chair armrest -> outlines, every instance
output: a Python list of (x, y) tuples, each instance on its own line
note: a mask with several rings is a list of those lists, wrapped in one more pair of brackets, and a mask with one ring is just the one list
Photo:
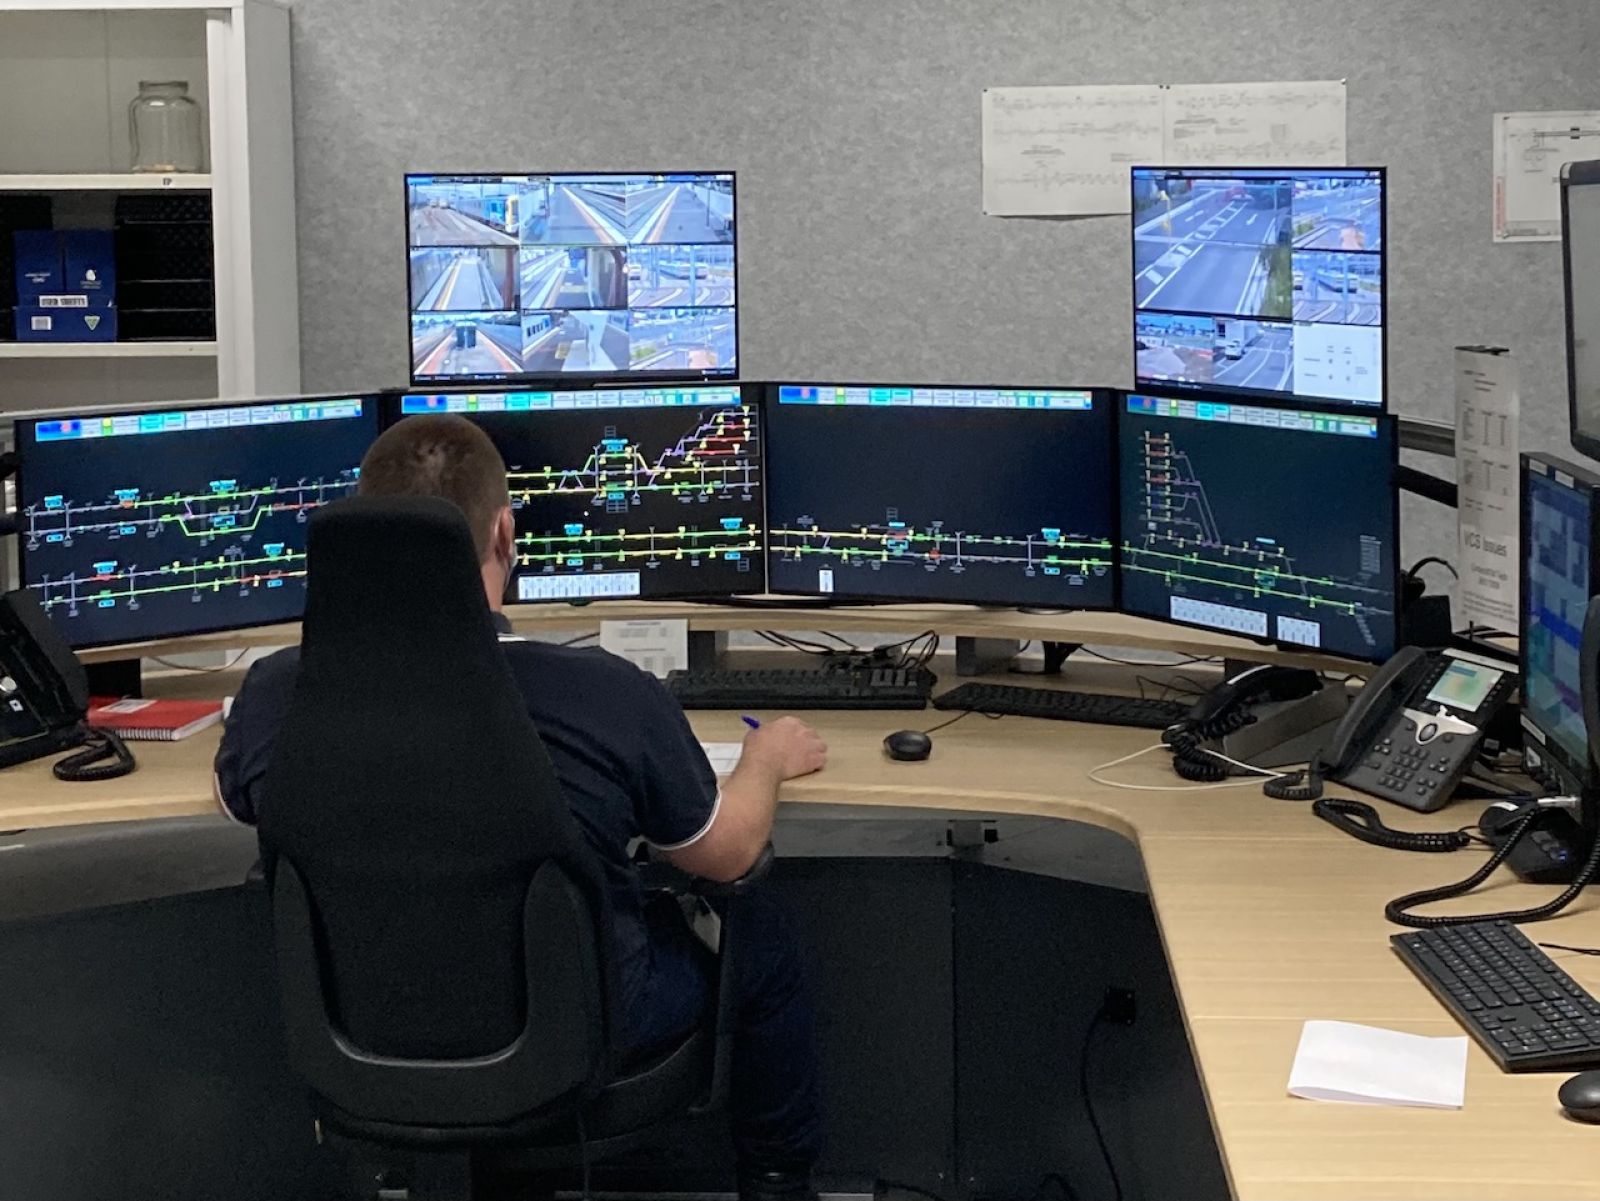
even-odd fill
[(737, 1023), (736, 1000), (736, 962), (740, 953), (740, 906), (736, 903), (751, 892), (770, 872), (774, 859), (773, 847), (768, 842), (748, 871), (737, 880), (723, 883), (695, 878), (689, 884), (689, 893), (707, 903), (722, 917), (714, 1024), (715, 1049), (712, 1075), (705, 1096), (690, 1111), (694, 1114), (704, 1114), (723, 1106), (727, 1098), (731, 1073), (733, 1036)]
[(693, 895), (709, 899), (733, 899), (745, 895), (769, 874), (774, 860), (773, 848), (769, 841), (764, 847), (751, 867), (738, 879), (727, 882), (717, 882), (694, 877), (689, 886), (689, 892)]

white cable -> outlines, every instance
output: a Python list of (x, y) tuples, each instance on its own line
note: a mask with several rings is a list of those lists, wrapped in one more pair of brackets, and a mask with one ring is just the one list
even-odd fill
[(1126, 783), (1104, 778), (1100, 773), (1129, 762), (1156, 751), (1166, 749), (1166, 744), (1159, 743), (1091, 769), (1087, 775), (1091, 781), (1108, 787), (1131, 791), (1166, 792), (1207, 791), (1262, 783), (1261, 775), (1277, 778), (1282, 774), (1270, 772), (1231, 760), (1217, 752), (1211, 751), (1206, 752), (1237, 766), (1261, 774), (1245, 779), (1206, 784), (1164, 785), (1160, 786)]
[(1259, 767), (1232, 758), (1220, 752), (1203, 747), (1196, 747), (1195, 750), (1227, 763), (1233, 767), (1250, 773), (1255, 776), (1264, 777), (1270, 780), (1283, 778), (1287, 773)]

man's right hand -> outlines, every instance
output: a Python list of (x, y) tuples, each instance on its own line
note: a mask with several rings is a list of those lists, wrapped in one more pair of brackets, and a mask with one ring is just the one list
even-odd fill
[(744, 739), (742, 759), (749, 759), (775, 771), (782, 780), (794, 779), (821, 770), (826, 762), (827, 746), (817, 731), (796, 717), (784, 716), (750, 731)]

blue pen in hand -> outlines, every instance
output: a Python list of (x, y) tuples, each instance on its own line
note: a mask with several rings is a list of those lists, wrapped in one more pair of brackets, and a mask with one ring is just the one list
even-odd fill
[(741, 720), (752, 730), (756, 730), (761, 728), (761, 722), (757, 719), (748, 715), (742, 715)]

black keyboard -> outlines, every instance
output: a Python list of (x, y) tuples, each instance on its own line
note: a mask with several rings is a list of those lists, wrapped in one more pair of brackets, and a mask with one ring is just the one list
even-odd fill
[(666, 686), (684, 709), (925, 709), (935, 678), (926, 668), (856, 668), (812, 670), (788, 669), (674, 671), (665, 679)]
[(1600, 1003), (1553, 962), (1510, 922), (1477, 922), (1390, 936), (1392, 947), (1504, 1071), (1515, 1072), (1580, 1069), (1600, 1066)]
[(1183, 719), (1192, 706), (1180, 701), (1143, 699), (1101, 694), (968, 682), (938, 696), (933, 702), (935, 709), (969, 711), (1151, 729), (1163, 729)]

